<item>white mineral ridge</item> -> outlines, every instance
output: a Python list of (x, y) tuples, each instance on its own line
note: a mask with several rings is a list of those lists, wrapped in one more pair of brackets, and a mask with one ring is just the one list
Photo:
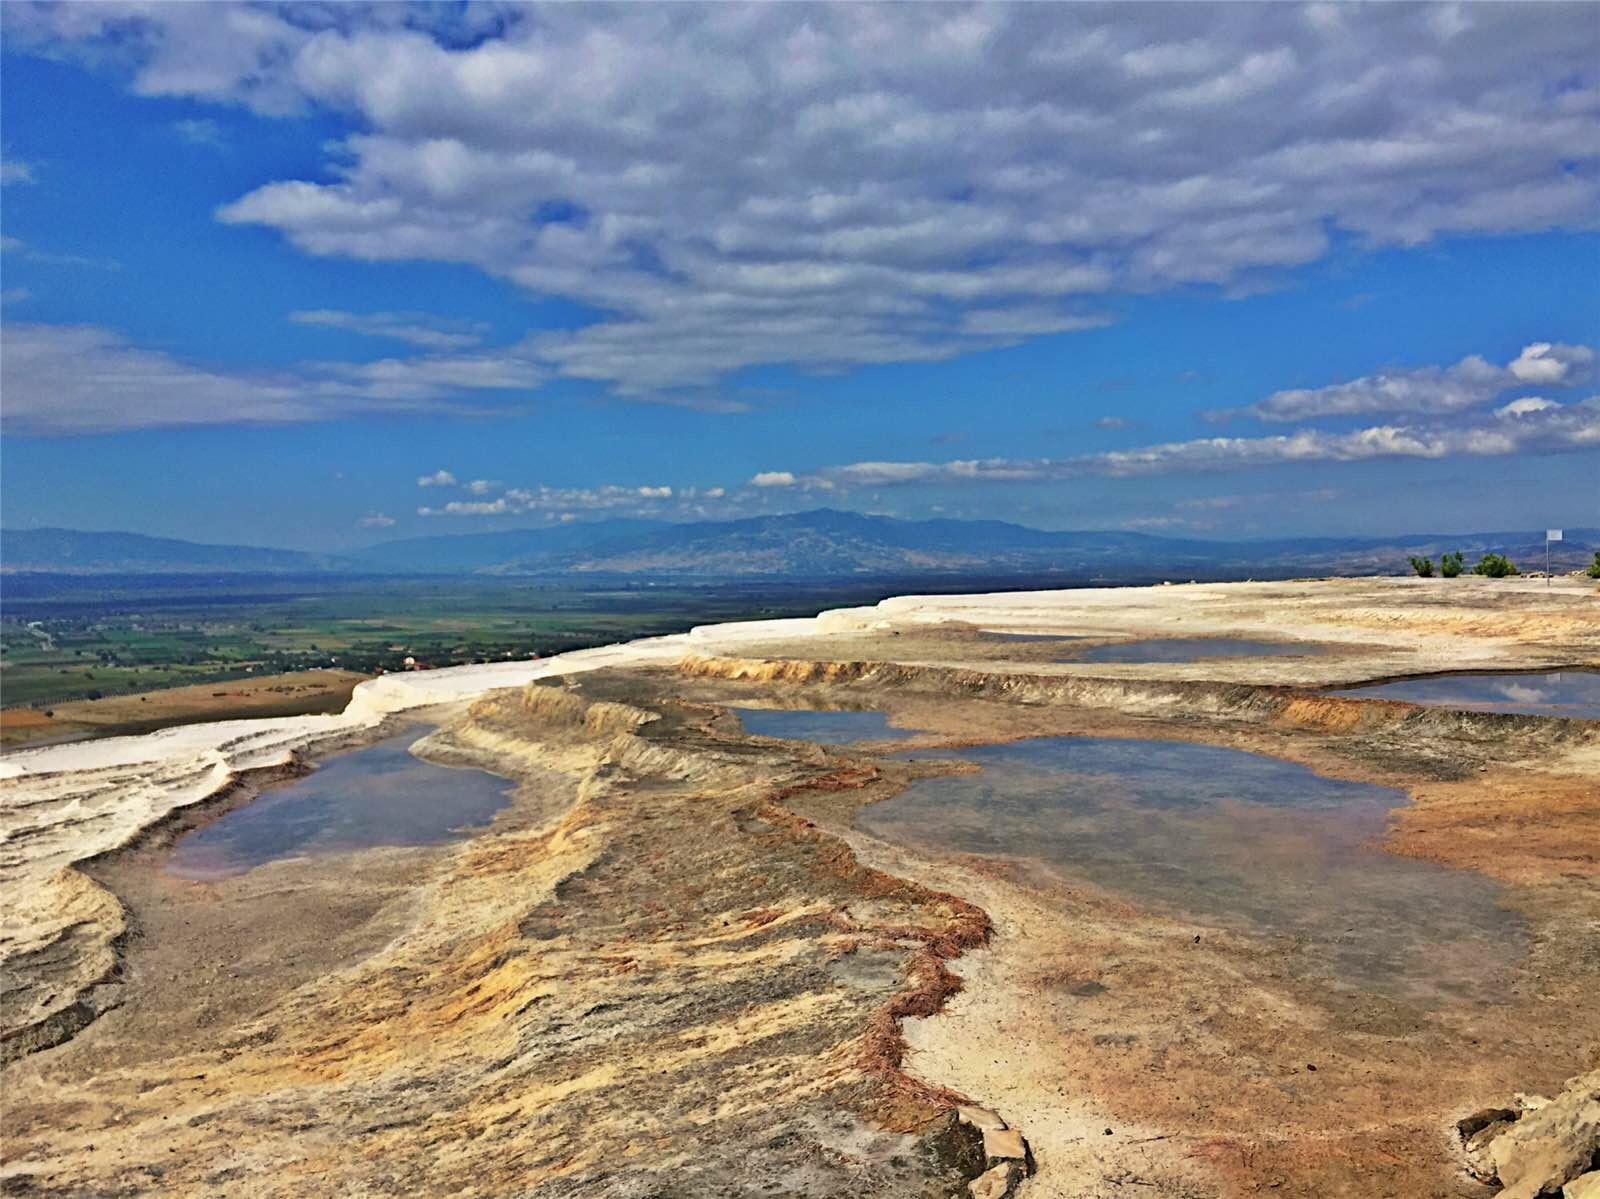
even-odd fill
[(336, 737), (369, 730), (394, 713), (472, 699), (489, 691), (606, 667), (674, 661), (695, 650), (715, 652), (754, 641), (809, 636), (818, 628), (814, 618), (707, 625), (679, 634), (593, 648), (546, 658), (385, 675), (359, 684), (342, 714), (234, 720), (173, 727), (148, 734), (50, 746), (9, 754), (0, 760), (0, 888), (34, 886), (61, 868), (123, 844), (173, 810), (212, 796), (243, 771), (288, 763), (295, 752)]

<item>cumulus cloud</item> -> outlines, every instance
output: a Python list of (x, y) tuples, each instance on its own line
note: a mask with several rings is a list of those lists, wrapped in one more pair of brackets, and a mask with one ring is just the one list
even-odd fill
[(1370, 245), (1416, 245), (1436, 237), (1593, 227), (1600, 208), (1600, 25), (1564, 5), (1379, 6), (1343, 11), (1320, 5), (1007, 5), (238, 6), (115, 4), (8, 8), (12, 44), (124, 67), (136, 93), (238, 103), (267, 114), (334, 108), (360, 129), (333, 149), (323, 181), (276, 178), (222, 207), (221, 220), (274, 228), (307, 253), (370, 261), (423, 259), (470, 265), (541, 295), (560, 295), (608, 314), (592, 325), (543, 337), (538, 355), (552, 370), (643, 398), (708, 387), (744, 367), (783, 362), (819, 371), (883, 362), (923, 362), (1100, 322), (1098, 295), (1203, 284), (1240, 292), (1326, 255), (1335, 237)]
[(333, 328), (364, 335), (397, 340), (426, 349), (439, 350), (463, 349), (479, 344), (488, 328), (481, 324), (452, 320), (420, 313), (355, 313), (337, 310), (317, 309), (290, 312), (289, 320), (296, 324)]
[(759, 488), (789, 487), (797, 484), (797, 478), (793, 473), (786, 471), (765, 471), (755, 474), (750, 481), (750, 485)]
[(375, 512), (364, 515), (356, 522), (358, 528), (385, 528), (393, 526), (397, 523), (394, 518), (380, 512)]
[(466, 490), (475, 495), (485, 495), (502, 487), (502, 483), (498, 480), (480, 479), (474, 479), (465, 484)]
[(1542, 385), (1569, 385), (1585, 382), (1591, 377), (1595, 354), (1589, 347), (1541, 343), (1534, 343), (1524, 348), (1518, 357), (1508, 365), (1509, 372), (1522, 383)]
[(457, 485), (457, 478), (453, 473), (445, 469), (441, 468), (432, 473), (419, 476), (416, 481), (418, 487), (441, 487)]
[(1527, 385), (1576, 386), (1591, 379), (1595, 353), (1590, 347), (1536, 343), (1525, 347), (1515, 360), (1501, 368), (1474, 354), (1449, 367), (1430, 366), (1379, 373), (1320, 388), (1282, 390), (1255, 404), (1206, 414), (1211, 420), (1246, 415), (1267, 421), (1297, 421), (1321, 417), (1377, 414), (1434, 415), (1461, 412), (1487, 404), (1504, 393)]

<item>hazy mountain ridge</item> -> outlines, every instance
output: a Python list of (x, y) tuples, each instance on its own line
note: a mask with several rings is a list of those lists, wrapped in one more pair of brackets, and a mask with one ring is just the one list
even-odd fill
[[(1452, 534), (1427, 533), (1379, 538), (1280, 538), (1256, 541), (1206, 541), (1118, 531), (1044, 531), (1000, 521), (912, 521), (822, 509), (809, 512), (685, 524), (626, 519), (525, 530), (401, 539), (339, 556), (280, 549), (204, 544), (125, 533), (51, 529), (7, 531), (0, 535), (0, 569), (8, 573), (309, 573), (554, 575), (563, 574), (721, 578), (1063, 573), (1089, 577), (1115, 572), (1193, 577), (1203, 572), (1399, 573), (1409, 555), (1461, 550), (1470, 561), (1486, 551), (1506, 553), (1525, 571), (1544, 567), (1543, 531)], [(1571, 529), (1552, 560), (1559, 569), (1585, 565), (1600, 546), (1600, 529)]]
[(312, 573), (346, 569), (348, 560), (332, 555), (293, 550), (233, 545), (214, 545), (114, 531), (84, 531), (55, 528), (0, 531), (0, 572), (78, 573), (89, 574), (224, 572), (251, 573)]

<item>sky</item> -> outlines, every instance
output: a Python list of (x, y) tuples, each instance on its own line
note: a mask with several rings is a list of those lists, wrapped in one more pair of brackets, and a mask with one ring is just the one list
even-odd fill
[(0, 7), (0, 514), (7, 528), (58, 526), (331, 550), (402, 537), (642, 516), (691, 521), (830, 507), (909, 517), (999, 518), (1044, 528), (1119, 529), (1210, 537), (1472, 531), (1600, 524), (1600, 5), (665, 5), (12, 3)]

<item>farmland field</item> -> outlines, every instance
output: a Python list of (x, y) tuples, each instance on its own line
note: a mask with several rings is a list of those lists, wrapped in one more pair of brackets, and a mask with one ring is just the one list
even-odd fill
[[(538, 656), (643, 636), (679, 632), (700, 623), (808, 614), (826, 606), (873, 601), (891, 592), (891, 585), (841, 586), (586, 584), (531, 579), (379, 577), (104, 576), (9, 575), (0, 630), (0, 702), (5, 706), (4, 743), (8, 746), (66, 735), (100, 735), (145, 729), (165, 711), (169, 722), (316, 710), (347, 685), (306, 690), (277, 677), (313, 671), (358, 677), (405, 668), (407, 657), (426, 668)], [(186, 693), (128, 712), (126, 721), (96, 714), (93, 705), (177, 688)], [(224, 685), (214, 702), (204, 685)]]

